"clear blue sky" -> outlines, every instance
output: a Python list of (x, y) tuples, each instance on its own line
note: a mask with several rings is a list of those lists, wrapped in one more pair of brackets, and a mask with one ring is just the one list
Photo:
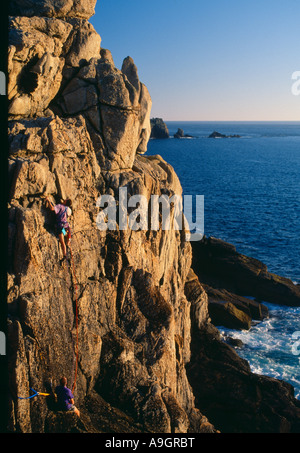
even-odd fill
[(291, 90), (293, 72), (300, 71), (300, 0), (108, 0), (98, 0), (95, 15), (90, 20), (102, 39), (102, 47), (109, 49), (112, 53), (116, 67), (120, 68), (125, 57), (130, 55), (137, 65), (140, 79), (148, 87), (153, 102), (152, 117), (161, 117), (166, 121), (176, 120), (215, 121), (296, 121), (300, 120), (300, 96), (293, 96)]

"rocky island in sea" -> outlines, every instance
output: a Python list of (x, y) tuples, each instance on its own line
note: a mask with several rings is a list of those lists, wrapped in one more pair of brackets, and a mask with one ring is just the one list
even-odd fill
[(151, 118), (150, 122), (151, 126), (151, 138), (158, 139), (166, 139), (170, 137), (168, 128), (165, 122), (160, 118)]
[[(132, 58), (126, 57), (121, 69), (116, 68), (110, 51), (101, 48), (101, 38), (88, 21), (94, 11), (96, 0), (43, 0), (39, 2), (15, 0), (10, 3), (8, 99), (9, 105), (8, 308), (9, 431), (13, 433), (204, 433), (230, 432), (237, 433), (300, 433), (300, 405), (290, 384), (251, 372), (249, 364), (230, 346), (224, 342), (210, 315), (210, 305), (223, 300), (251, 318), (268, 315), (263, 305), (244, 301), (243, 292), (247, 287), (258, 298), (278, 294), (296, 304), (300, 291), (268, 272), (264, 265), (241, 255), (229, 244), (210, 238), (192, 247), (180, 230), (143, 231), (98, 230), (99, 196), (109, 194), (118, 199), (119, 187), (126, 187), (129, 195), (143, 194), (149, 201), (152, 194), (182, 194), (181, 184), (173, 168), (159, 156), (144, 156), (151, 133), (151, 97), (146, 87), (140, 80)], [(70, 197), (73, 201), (71, 224), (72, 231), (70, 264), (61, 265), (62, 257), (51, 212), (46, 208), (43, 197), (46, 193), (54, 203)], [(64, 374), (74, 390), (75, 402), (82, 415), (58, 411), (52, 396), (27, 399), (32, 390), (47, 393), (58, 384)]]
[[(170, 135), (169, 130), (167, 125), (162, 118), (153, 118), (150, 120), (151, 126), (151, 137), (149, 138), (156, 139), (165, 139), (170, 138)], [(188, 138), (195, 138), (191, 135), (187, 134), (184, 133), (183, 129), (179, 128), (178, 129), (174, 136), (175, 139)]]
[(174, 134), (174, 138), (178, 139), (185, 138), (195, 138), (191, 135), (187, 134), (184, 133), (183, 129), (179, 128), (178, 128), (177, 132)]
[(216, 131), (215, 131), (211, 134), (210, 134), (208, 138), (216, 138), (214, 139), (219, 138), (240, 138), (240, 135), (236, 134), (232, 135), (228, 135), (222, 134)]

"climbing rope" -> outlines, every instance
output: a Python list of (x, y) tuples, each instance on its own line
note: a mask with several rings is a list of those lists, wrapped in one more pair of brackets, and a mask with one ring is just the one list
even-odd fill
[(48, 393), (44, 393), (38, 392), (31, 388), (29, 389), (34, 393), (30, 396), (26, 397), (20, 397), (18, 396), (19, 399), (24, 400), (28, 400), (33, 398), (37, 396), (50, 396), (50, 394)]
[(74, 393), (76, 385), (77, 376), (78, 370), (78, 366), (79, 348), (78, 343), (79, 345), (78, 334), (78, 292), (77, 281), (76, 277), (74, 259), (72, 249), (70, 243), (69, 246), (72, 268), (74, 283), (75, 292), (75, 296), (76, 308), (75, 306), (76, 314), (76, 359), (75, 372), (74, 381), (72, 389), (72, 393)]
[[(76, 387), (76, 383), (78, 371), (79, 351), (79, 346), (78, 323), (78, 291), (74, 259), (72, 249), (69, 243), (69, 247), (71, 259), (71, 272), (72, 270), (74, 284), (73, 285), (75, 289), (76, 313), (76, 358), (75, 372), (74, 381), (72, 389), (72, 393), (74, 393)], [(50, 396), (50, 393), (42, 393), (30, 388), (33, 393), (32, 395), (25, 397), (18, 397), (18, 399), (24, 400), (28, 400), (34, 398), (38, 396)], [(32, 243), (36, 243), (31, 238), (31, 242), (29, 243), (29, 247), (31, 258), (33, 258), (34, 264), (35, 266), (39, 267), (38, 263), (33, 252)], [(38, 345), (37, 336), (36, 338), (37, 343)], [(46, 198), (44, 195), (42, 198)], [(43, 357), (41, 353), (41, 359)], [(40, 252), (40, 246), (39, 250)]]

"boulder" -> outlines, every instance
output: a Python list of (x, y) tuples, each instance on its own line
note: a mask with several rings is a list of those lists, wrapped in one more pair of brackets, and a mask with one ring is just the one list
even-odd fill
[(233, 329), (249, 330), (251, 326), (251, 317), (243, 311), (238, 309), (236, 306), (228, 302), (209, 302), (209, 313), (212, 323), (217, 326), (224, 326)]
[(239, 339), (228, 336), (225, 336), (225, 342), (230, 345), (237, 348), (242, 348), (244, 345), (243, 341)]
[[(216, 310), (216, 304), (222, 304), (224, 309), (227, 305), (232, 307), (231, 314), (232, 318), (236, 313), (237, 317), (237, 322), (235, 323), (235, 327), (232, 327), (232, 319), (228, 319), (227, 316), (221, 317), (221, 312), (219, 311), (218, 319), (212, 316), (213, 323), (216, 325), (221, 325), (225, 327), (239, 329), (244, 328), (241, 324), (238, 328), (240, 314), (244, 317), (246, 317), (252, 321), (262, 320), (269, 317), (269, 313), (268, 308), (264, 304), (248, 298), (237, 295), (224, 289), (215, 289), (208, 285), (202, 284), (208, 296), (210, 315)], [(222, 310), (219, 305), (219, 310)], [(250, 325), (249, 321), (246, 322)], [(221, 322), (221, 324), (217, 323)]]

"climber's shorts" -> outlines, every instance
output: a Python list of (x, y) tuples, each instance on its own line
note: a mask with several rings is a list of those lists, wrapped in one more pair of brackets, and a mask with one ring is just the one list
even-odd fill
[(71, 231), (70, 226), (63, 226), (61, 225), (57, 227), (57, 235), (60, 235), (61, 233), (68, 239), (72, 238), (71, 237)]

